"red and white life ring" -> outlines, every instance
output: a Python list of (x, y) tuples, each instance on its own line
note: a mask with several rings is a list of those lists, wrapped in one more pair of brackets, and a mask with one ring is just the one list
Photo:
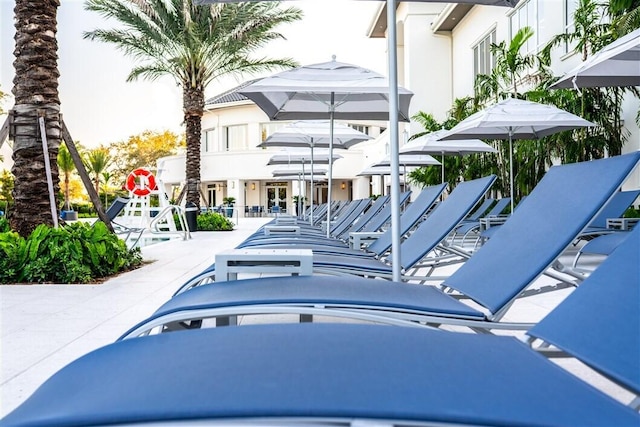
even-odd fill
[[(146, 169), (141, 168), (137, 168), (128, 175), (125, 186), (126, 189), (135, 195), (140, 196), (145, 196), (149, 195), (152, 191), (156, 189), (157, 187), (154, 175), (150, 171)], [(141, 185), (139, 185), (135, 182), (138, 177)]]

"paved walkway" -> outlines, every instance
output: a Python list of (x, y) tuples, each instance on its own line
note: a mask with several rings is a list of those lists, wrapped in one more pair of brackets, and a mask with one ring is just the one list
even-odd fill
[(144, 259), (155, 261), (134, 271), (118, 276), (98, 285), (14, 285), (0, 286), (0, 418), (17, 406), (51, 375), (70, 362), (97, 348), (115, 341), (126, 330), (152, 313), (173, 294), (180, 284), (212, 263), (217, 252), (236, 246), (270, 218), (240, 218), (234, 232), (196, 232), (190, 241), (174, 240), (142, 248)]

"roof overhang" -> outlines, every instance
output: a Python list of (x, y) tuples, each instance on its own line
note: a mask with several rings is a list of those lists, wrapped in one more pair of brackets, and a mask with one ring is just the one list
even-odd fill
[(381, 2), (378, 8), (378, 10), (371, 24), (367, 34), (369, 38), (384, 38), (386, 33), (387, 25), (387, 11), (386, 2)]
[(470, 4), (450, 3), (441, 12), (431, 26), (432, 32), (443, 32), (452, 31), (471, 9), (474, 5)]
[[(432, 24), (431, 29), (434, 32), (439, 32), (452, 31), (471, 9), (474, 5), (470, 4), (448, 3)], [(369, 38), (385, 38), (387, 27), (387, 11), (386, 2), (381, 3), (375, 16), (370, 26), (367, 34)]]

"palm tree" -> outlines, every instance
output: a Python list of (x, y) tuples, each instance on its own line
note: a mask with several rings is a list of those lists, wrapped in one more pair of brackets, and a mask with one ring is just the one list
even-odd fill
[[(491, 45), (490, 49), (496, 64), (489, 75), (478, 75), (474, 83), (475, 102), (484, 103), (488, 101), (496, 102), (507, 97), (520, 98), (519, 87), (524, 81), (524, 74), (533, 68), (536, 64), (536, 56), (531, 54), (522, 54), (523, 48), (529, 40), (533, 37), (534, 33), (531, 27), (521, 27), (508, 43), (504, 41)], [(484, 156), (474, 156), (474, 159), (467, 161), (467, 166), (465, 178), (472, 178), (481, 173), (497, 173), (498, 179), (492, 188), (506, 195), (509, 191), (508, 145), (494, 142), (493, 146), (498, 150), (498, 155)], [(529, 172), (524, 170), (518, 175), (521, 167), (529, 157), (532, 151), (535, 158), (535, 147), (531, 149), (531, 145), (518, 144), (514, 152), (515, 186), (519, 185), (518, 180), (526, 179)], [(522, 149), (522, 157), (517, 153)], [(540, 158), (547, 159), (546, 155)]]
[(101, 179), (101, 174), (104, 172), (111, 162), (111, 158), (106, 148), (97, 148), (86, 152), (85, 161), (88, 172), (94, 174), (94, 182), (96, 194), (99, 194), (99, 190)]
[(533, 55), (522, 55), (522, 48), (533, 35), (533, 30), (529, 27), (521, 27), (508, 44), (504, 41), (491, 45), (491, 52), (495, 59), (496, 64), (492, 71), (490, 76), (479, 76), (476, 80), (476, 94), (484, 94), (488, 98), (493, 97), (497, 100), (509, 95), (514, 98), (518, 98), (518, 84), (522, 77), (522, 73), (534, 66), (536, 57)]
[[(619, 155), (628, 136), (621, 121), (622, 102), (625, 90), (637, 91), (632, 88), (582, 88), (579, 92), (572, 89), (562, 89), (549, 92), (545, 89), (557, 78), (541, 73), (541, 82), (537, 92), (532, 92), (532, 96), (539, 98), (543, 102), (548, 102), (598, 124), (600, 126), (576, 130), (570, 138), (562, 134), (546, 138), (554, 143), (556, 154), (568, 162), (584, 161), (611, 155)], [(573, 31), (560, 34), (551, 39), (541, 53), (541, 59), (544, 65), (550, 64), (552, 50), (558, 45), (570, 44), (575, 46), (575, 52), (580, 54), (582, 60), (586, 60), (591, 55), (615, 39), (620, 32), (620, 21), (616, 19), (616, 15), (612, 15), (610, 24), (602, 18), (607, 10), (606, 5), (590, 0), (580, 0), (573, 16)], [(640, 2), (636, 0), (632, 1), (621, 0), (612, 2), (609, 9), (613, 13), (619, 8), (639, 6)]]
[(65, 145), (61, 145), (58, 154), (57, 162), (59, 170), (63, 173), (64, 179), (64, 186), (65, 204), (66, 210), (70, 210), (69, 199), (70, 201), (70, 178), (71, 174), (75, 168), (75, 165), (72, 158), (70, 154)]
[(609, 13), (612, 18), (612, 24), (619, 35), (624, 35), (640, 27), (640, 0), (609, 0)]
[(301, 19), (301, 10), (294, 8), (279, 9), (277, 2), (263, 2), (196, 6), (189, 0), (87, 0), (86, 8), (119, 22), (123, 28), (108, 30), (96, 30), (85, 33), (85, 38), (114, 44), (141, 63), (129, 73), (128, 82), (141, 77), (153, 80), (166, 75), (171, 76), (183, 89), (183, 107), (186, 130), (186, 170), (187, 190), (186, 201), (199, 205), (201, 121), (204, 109), (204, 92), (207, 85), (224, 75), (246, 72), (262, 72), (296, 65), (292, 59), (254, 59), (251, 55), (272, 40), (283, 37), (273, 29), (280, 24)]
[(105, 206), (108, 206), (108, 184), (111, 179), (113, 176), (113, 174), (107, 171), (105, 171), (101, 174), (103, 179), (104, 185), (104, 192)]
[[(26, 237), (39, 224), (54, 224), (50, 209), (49, 192), (42, 145), (39, 135), (38, 118), (44, 117), (48, 147), (47, 155), (51, 165), (55, 165), (60, 141), (60, 102), (58, 92), (57, 42), (56, 38), (57, 9), (60, 4), (59, 0), (16, 0), (14, 9), (15, 17), (15, 52), (13, 89), (14, 101), (13, 164), (12, 173), (16, 178), (13, 193), (15, 203), (13, 213), (10, 219), (11, 227), (21, 235)], [(54, 185), (54, 198), (58, 190), (58, 171), (54, 166), (51, 172)]]

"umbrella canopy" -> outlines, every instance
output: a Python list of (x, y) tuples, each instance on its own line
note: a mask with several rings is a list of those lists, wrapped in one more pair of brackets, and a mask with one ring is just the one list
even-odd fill
[[(397, 117), (393, 120), (409, 121), (409, 104), (413, 93), (390, 82), (383, 76), (368, 69), (336, 61), (334, 56), (332, 61), (304, 66), (285, 71), (257, 81), (247, 86), (238, 92), (256, 103), (272, 120), (317, 119), (328, 119), (330, 124), (329, 151), (333, 150), (335, 140), (334, 119), (359, 120), (390, 120), (390, 108)], [(332, 179), (332, 164), (330, 161), (328, 175), (328, 206), (327, 217), (331, 219)], [(327, 238), (331, 232), (327, 227)]]
[[(312, 174), (310, 171), (299, 168), (285, 168), (281, 169), (277, 169), (272, 171), (272, 175), (275, 177), (280, 176), (293, 176), (302, 175), (306, 177)], [(313, 173), (313, 175), (326, 175), (327, 171), (326, 169), (316, 169)]]
[(509, 139), (509, 153), (511, 210), (513, 211), (514, 198), (513, 183), (513, 139), (537, 139), (563, 131), (592, 126), (595, 124), (554, 106), (510, 98), (493, 105), (470, 116), (438, 139), (442, 141), (472, 138), (495, 139)]
[[(392, 168), (389, 166), (371, 165), (356, 175), (359, 176), (366, 176), (387, 175), (392, 175)], [(400, 170), (400, 175), (403, 175), (411, 171), (417, 169), (414, 167), (403, 168), (405, 170)]]
[[(310, 150), (283, 150), (283, 151), (272, 156), (266, 165), (301, 165), (310, 164), (311, 160), (311, 154)], [(329, 155), (328, 151), (321, 151), (315, 150), (313, 160), (315, 164), (329, 164)], [(343, 158), (341, 155), (334, 153), (331, 157), (333, 161)]]
[[(355, 144), (371, 139), (371, 137), (344, 124), (326, 120), (306, 121), (301, 120), (292, 123), (275, 132), (257, 147), (310, 147), (311, 187), (310, 203), (313, 205), (314, 148), (319, 147), (329, 148), (329, 153), (327, 156), (327, 162), (329, 165), (329, 181), (331, 184), (332, 166), (332, 162), (328, 162), (328, 158), (333, 158), (333, 147), (347, 149)], [(329, 185), (329, 196), (331, 189), (331, 185)], [(313, 221), (312, 215), (310, 220)]]
[[(312, 121), (308, 120), (304, 121), (301, 120), (290, 123), (272, 134), (264, 141), (257, 146), (261, 148), (268, 147), (314, 147), (329, 148), (331, 141), (331, 123), (326, 120)], [(356, 144), (364, 141), (372, 139), (372, 137), (349, 126), (341, 123), (333, 123), (333, 148), (347, 149)]]
[(442, 155), (442, 184), (445, 180), (444, 167), (444, 156), (461, 156), (486, 152), (497, 153), (496, 149), (478, 139), (468, 139), (444, 142), (437, 140), (449, 131), (443, 129), (421, 136), (402, 146), (399, 151), (401, 158), (403, 155), (412, 154), (417, 155), (421, 154)]
[(278, 181), (293, 181), (297, 180), (304, 181), (310, 181), (312, 178), (314, 182), (323, 182), (327, 180), (327, 175), (316, 174), (312, 176), (308, 174), (304, 175), (300, 174), (301, 175), (287, 175), (275, 176), (274, 179)]
[[(389, 82), (384, 76), (365, 68), (350, 64), (334, 61), (304, 66), (285, 71), (257, 81), (238, 92), (255, 102), (272, 120), (314, 120), (321, 119), (332, 120), (336, 119), (351, 120), (389, 120)], [(409, 121), (409, 105), (413, 93), (403, 88), (398, 88), (400, 121)]]
[[(441, 163), (437, 160), (431, 156), (426, 154), (401, 154), (399, 157), (399, 166), (413, 166), (417, 167), (433, 165), (441, 165)], [(374, 164), (373, 166), (385, 166), (390, 167), (391, 163), (390, 156), (387, 156), (380, 161)]]
[(551, 86), (551, 88), (610, 87), (640, 86), (640, 29), (637, 29), (608, 45), (594, 55), (572, 70)]

